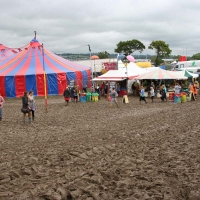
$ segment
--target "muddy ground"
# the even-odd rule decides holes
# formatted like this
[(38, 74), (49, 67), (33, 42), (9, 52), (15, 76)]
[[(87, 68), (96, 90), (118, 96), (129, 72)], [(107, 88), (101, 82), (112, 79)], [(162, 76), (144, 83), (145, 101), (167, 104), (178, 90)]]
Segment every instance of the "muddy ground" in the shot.
[(74, 199), (81, 200), (115, 200), (119, 199), (128, 200), (195, 200), (200, 199), (200, 98), (196, 101), (179, 104), (169, 102), (161, 103), (159, 99), (152, 104), (148, 98), (148, 104), (139, 105), (138, 99), (129, 96), (130, 104), (122, 104), (122, 99), (118, 98), (120, 108), (109, 107), (109, 103), (104, 98), (98, 102), (78, 103), (70, 103), (69, 106), (64, 106), (63, 97), (49, 97), (48, 113), (45, 112), (44, 99), (36, 99), (37, 107), (35, 121), (31, 124), (22, 122), (20, 109), (21, 105), (21, 99), (7, 99), (3, 109), (3, 120), (0, 124), (0, 200), (70, 200)]

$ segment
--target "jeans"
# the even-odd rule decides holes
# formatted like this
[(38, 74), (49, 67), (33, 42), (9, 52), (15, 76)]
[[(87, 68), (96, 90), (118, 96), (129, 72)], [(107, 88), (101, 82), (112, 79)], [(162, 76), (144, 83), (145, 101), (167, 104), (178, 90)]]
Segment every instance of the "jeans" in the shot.
[(0, 118), (2, 118), (2, 108), (0, 108)]

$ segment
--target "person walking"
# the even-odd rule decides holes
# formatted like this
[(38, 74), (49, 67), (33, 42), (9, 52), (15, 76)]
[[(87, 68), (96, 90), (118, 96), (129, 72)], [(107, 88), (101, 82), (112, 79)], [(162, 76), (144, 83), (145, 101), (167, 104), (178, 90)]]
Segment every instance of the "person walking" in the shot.
[(1, 96), (1, 93), (0, 96), (0, 121), (2, 121), (2, 111), (3, 105), (5, 102), (4, 98)]
[(66, 104), (64, 105), (67, 106), (68, 105), (70, 98), (71, 94), (69, 89), (68, 86), (67, 86), (63, 93), (64, 99)]
[(166, 93), (167, 89), (166, 89), (165, 85), (162, 85), (160, 88), (160, 93), (162, 102), (164, 102), (165, 99), (167, 101)]
[(145, 93), (144, 88), (145, 87), (141, 86), (140, 91), (140, 105), (142, 100), (145, 101), (146, 105), (147, 103), (147, 102), (145, 98)]
[(117, 106), (118, 108), (119, 106), (117, 102), (117, 97), (118, 95), (114, 87), (113, 87), (110, 94), (111, 100), (110, 108), (111, 106), (112, 108), (112, 103), (114, 102)]
[(29, 106), (31, 110), (32, 116), (32, 121), (34, 121), (35, 116), (34, 112), (35, 113), (36, 108), (35, 99), (33, 95), (34, 91), (33, 93), (33, 90), (30, 90), (29, 93), (29, 103), (30, 101)]
[(21, 111), (23, 114), (23, 123), (25, 123), (25, 119), (27, 112), (28, 114), (29, 122), (30, 124), (32, 122), (31, 117), (31, 110), (29, 106), (29, 103), (28, 92), (24, 92), (24, 96), (22, 98), (22, 107)]

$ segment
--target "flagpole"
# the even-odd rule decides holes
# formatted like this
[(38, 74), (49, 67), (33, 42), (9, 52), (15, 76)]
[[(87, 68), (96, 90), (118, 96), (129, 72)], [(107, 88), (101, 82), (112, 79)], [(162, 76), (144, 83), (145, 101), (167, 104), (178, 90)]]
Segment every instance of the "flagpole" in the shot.
[(47, 99), (47, 86), (46, 82), (47, 84), (46, 77), (45, 67), (44, 60), (44, 52), (43, 43), (42, 46), (42, 50), (43, 62), (43, 66), (44, 80), (44, 87), (45, 101), (45, 106), (46, 112), (48, 112), (47, 108), (48, 104)]
[(90, 59), (91, 67), (92, 79), (93, 81), (93, 72), (92, 67), (91, 54), (91, 49), (89, 44), (88, 44), (90, 55)]

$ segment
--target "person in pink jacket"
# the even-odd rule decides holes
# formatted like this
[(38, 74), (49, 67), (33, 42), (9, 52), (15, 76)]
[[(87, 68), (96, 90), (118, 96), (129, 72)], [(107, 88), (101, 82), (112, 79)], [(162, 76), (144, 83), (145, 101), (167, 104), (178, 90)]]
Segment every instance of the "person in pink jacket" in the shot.
[(2, 111), (3, 105), (5, 101), (4, 99), (1, 95), (0, 93), (0, 121), (2, 121)]

